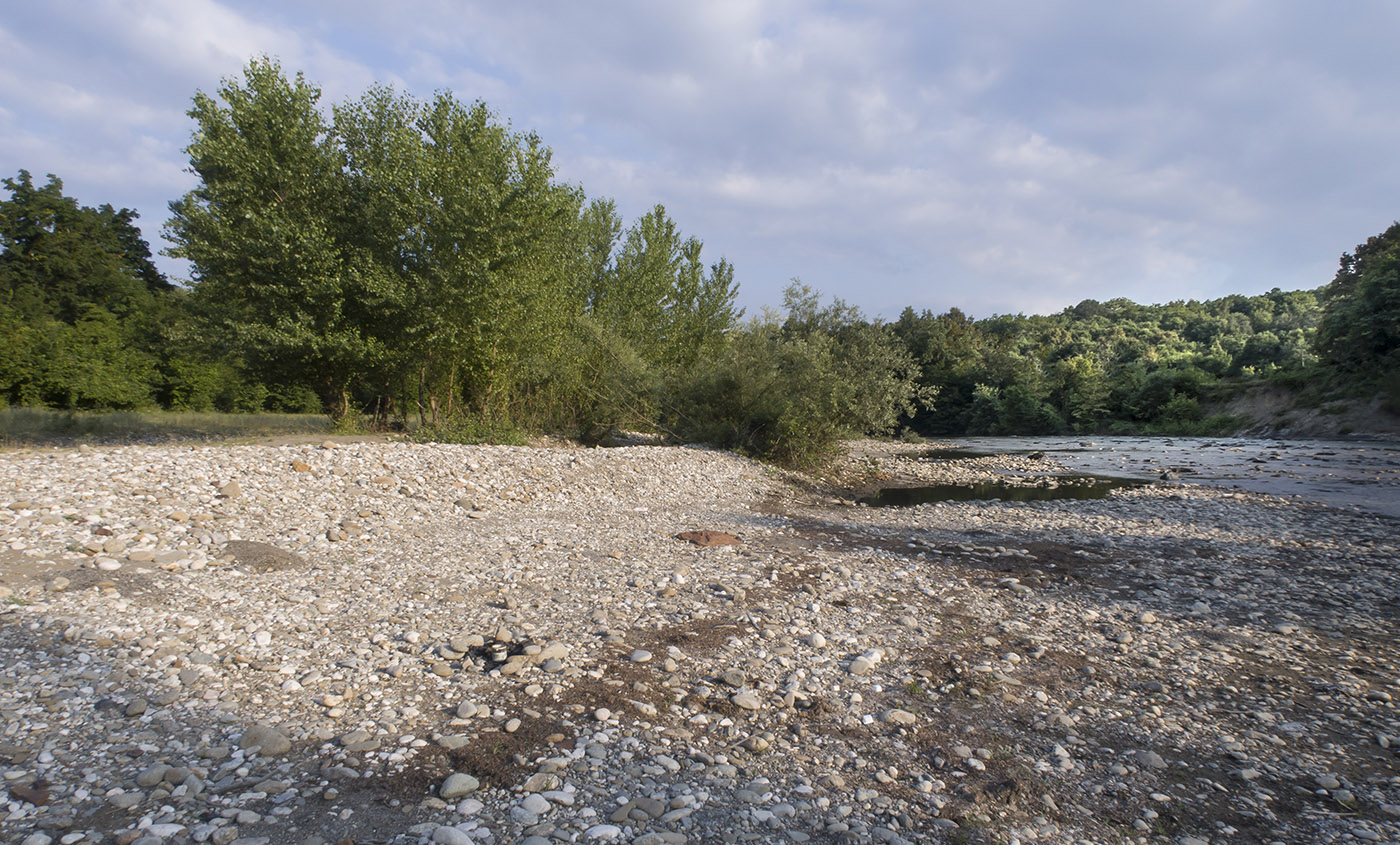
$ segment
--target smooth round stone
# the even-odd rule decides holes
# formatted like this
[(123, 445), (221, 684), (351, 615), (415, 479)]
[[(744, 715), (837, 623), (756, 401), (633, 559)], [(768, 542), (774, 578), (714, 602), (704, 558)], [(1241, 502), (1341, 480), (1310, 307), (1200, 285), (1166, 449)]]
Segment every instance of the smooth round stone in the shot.
[(759, 710), (762, 706), (761, 700), (757, 694), (749, 690), (744, 690), (737, 693), (731, 697), (731, 702), (741, 708), (748, 710)]
[(476, 777), (464, 773), (454, 773), (445, 780), (439, 792), (439, 796), (444, 800), (450, 801), (464, 796), (477, 790), (480, 784)]
[(291, 742), (284, 732), (274, 727), (255, 725), (246, 729), (240, 740), (240, 748), (247, 749), (257, 746), (263, 756), (277, 756), (285, 753), (291, 749)]
[(638, 649), (633, 651), (630, 657), (631, 662), (638, 663), (644, 663), (652, 661), (653, 656), (650, 651), (643, 649)]
[(532, 793), (524, 798), (521, 802), (520, 806), (529, 812), (535, 815), (542, 815), (548, 812), (552, 808), (549, 800), (542, 795), (536, 793)]
[(612, 711), (604, 707), (600, 707), (594, 711), (593, 715), (596, 720), (600, 722), (605, 722), (612, 717)]
[(474, 845), (474, 840), (466, 833), (453, 827), (444, 826), (436, 828), (432, 835), (432, 842), (436, 845)]
[(888, 723), (906, 726), (914, 725), (916, 719), (915, 714), (902, 709), (892, 709), (883, 713), (883, 720)]

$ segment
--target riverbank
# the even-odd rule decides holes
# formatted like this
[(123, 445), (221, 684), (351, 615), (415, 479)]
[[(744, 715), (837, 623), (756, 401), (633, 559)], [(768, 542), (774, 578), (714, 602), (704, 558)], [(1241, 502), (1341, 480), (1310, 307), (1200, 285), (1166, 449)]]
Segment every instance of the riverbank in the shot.
[[(7, 799), (3, 839), (78, 842), (475, 842), (952, 841), (1325, 842), (1400, 838), (1397, 535), (1384, 517), (1225, 488), (1173, 483), (1118, 490), (1099, 500), (945, 503), (885, 509), (725, 453), (687, 448), (551, 449), (330, 442), (324, 445), (134, 447), (23, 451), (0, 454), (0, 608), (0, 704)], [(911, 446), (862, 443), (845, 464), (846, 480), (940, 483), (988, 473), (1031, 478), (1046, 458), (992, 457), (929, 463)]]

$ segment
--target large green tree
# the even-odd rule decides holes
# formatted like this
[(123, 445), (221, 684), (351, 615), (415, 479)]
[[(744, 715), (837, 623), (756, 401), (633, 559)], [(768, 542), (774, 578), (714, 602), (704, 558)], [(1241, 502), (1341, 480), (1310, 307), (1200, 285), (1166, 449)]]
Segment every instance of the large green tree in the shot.
[(685, 369), (707, 354), (713, 354), (726, 331), (742, 316), (735, 306), (737, 291), (732, 265), (724, 258), (706, 269), (702, 257), (703, 244), (698, 238), (682, 236), (676, 223), (658, 203), (623, 233), (611, 267), (597, 259), (611, 255), (618, 225), (611, 204), (589, 208), (583, 222), (588, 239), (592, 283), (587, 298), (592, 315), (608, 330), (625, 340), (643, 359), (671, 373)]
[(1339, 272), (1322, 293), (1323, 311), (1316, 335), (1316, 350), (1326, 362), (1341, 372), (1364, 379), (1373, 379), (1393, 372), (1400, 364), (1400, 222), (1341, 257)]
[(271, 382), (314, 384), (337, 417), (350, 412), (350, 387), (377, 362), (383, 351), (364, 318), (383, 295), (383, 277), (347, 251), (336, 225), (345, 206), (344, 157), (317, 106), (321, 92), (299, 74), (290, 81), (275, 61), (263, 57), (249, 63), (240, 79), (225, 79), (216, 97), (197, 92), (189, 114), (198, 125), (187, 151), (200, 185), (172, 204), (166, 235), (175, 245), (169, 254), (190, 260), (196, 300), (223, 346)]
[(36, 187), (29, 172), (21, 170), (16, 178), (2, 180), (10, 198), (0, 201), (0, 303), (25, 317), (48, 316), (70, 324), (77, 321), (92, 304), (122, 316), (150, 308), (154, 295), (170, 290), (170, 285), (151, 263), (151, 252), (135, 223), (137, 212), (125, 208), (118, 210), (105, 204), (98, 208), (81, 206), (76, 199), (63, 194), (63, 182), (51, 173), (45, 186)]
[(50, 174), (45, 185), (36, 188), (29, 172), (21, 170), (16, 178), (2, 181), (10, 196), (0, 202), (0, 347), (0, 401), (18, 404), (45, 404), (66, 408), (109, 409), (151, 405), (162, 386), (157, 363), (163, 356), (164, 329), (176, 304), (169, 284), (151, 263), (150, 249), (135, 225), (136, 211), (104, 205), (92, 209), (64, 194), (61, 180)]

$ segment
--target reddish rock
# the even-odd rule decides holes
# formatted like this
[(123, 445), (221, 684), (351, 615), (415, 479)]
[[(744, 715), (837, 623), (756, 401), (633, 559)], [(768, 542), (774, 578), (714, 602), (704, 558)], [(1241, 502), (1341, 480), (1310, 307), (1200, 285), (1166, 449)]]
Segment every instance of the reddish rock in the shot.
[(688, 531), (675, 535), (677, 539), (689, 542), (699, 546), (706, 547), (729, 545), (738, 545), (741, 541), (736, 537), (726, 533), (708, 530)]

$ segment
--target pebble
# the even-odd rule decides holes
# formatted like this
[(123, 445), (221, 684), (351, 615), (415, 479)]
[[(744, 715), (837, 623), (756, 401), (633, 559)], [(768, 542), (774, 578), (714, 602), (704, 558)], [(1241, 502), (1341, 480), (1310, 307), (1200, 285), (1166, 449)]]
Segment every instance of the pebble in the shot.
[(433, 831), (432, 842), (438, 845), (473, 845), (474, 841), (469, 833), (452, 827), (440, 826)]
[(460, 798), (477, 790), (480, 786), (478, 779), (469, 774), (457, 772), (449, 775), (440, 788), (439, 797), (446, 801), (450, 801)]
[(282, 730), (274, 727), (262, 725), (252, 725), (244, 731), (239, 741), (239, 747), (243, 749), (251, 749), (256, 748), (260, 754), (267, 756), (279, 756), (288, 752), (292, 746), (290, 740)]
[(732, 703), (741, 708), (748, 710), (758, 710), (762, 708), (762, 701), (756, 693), (750, 690), (743, 690), (734, 694), (731, 698)]
[[(330, 450), (307, 446), (172, 446), (0, 453), (0, 529), (33, 576), (3, 578), (0, 669), (23, 684), (0, 685), (0, 769), (10, 790), (0, 840), (61, 836), (67, 841), (315, 841), (496, 842), (941, 841), (963, 824), (1009, 842), (1100, 841), (1103, 828), (1084, 807), (1137, 806), (1128, 837), (1148, 836), (1170, 810), (1182, 837), (1231, 837), (1257, 790), (1307, 792), (1303, 806), (1360, 814), (1341, 822), (1306, 813), (1249, 821), (1261, 840), (1400, 839), (1400, 786), (1392, 777), (1396, 637), (1386, 604), (1398, 594), (1395, 538), (1370, 516), (1185, 482), (1118, 491), (1104, 500), (1054, 502), (947, 502), (910, 508), (862, 508), (717, 450), (636, 446), (596, 450), (340, 442)], [(957, 483), (1059, 471), (1052, 457), (931, 460), (901, 444), (859, 443), (851, 467), (870, 457), (890, 477)], [(744, 541), (705, 547), (673, 539), (701, 524)], [(1206, 790), (1218, 793), (1219, 833), (1197, 821)], [(1012, 802), (968, 797), (1006, 780), (1018, 792)], [(429, 785), (411, 798), (374, 788), (398, 779)], [(44, 806), (14, 799), (37, 782)]]

